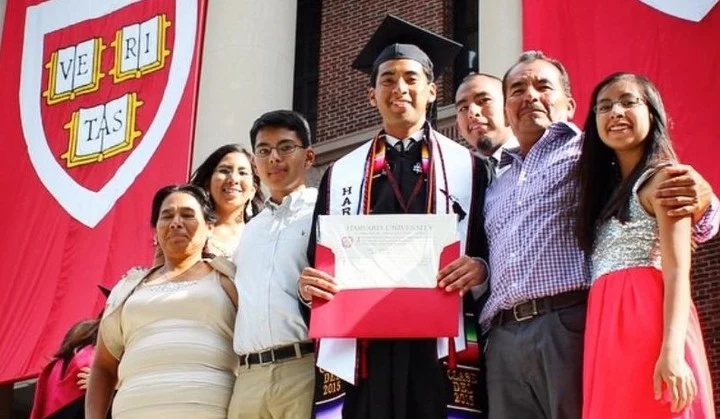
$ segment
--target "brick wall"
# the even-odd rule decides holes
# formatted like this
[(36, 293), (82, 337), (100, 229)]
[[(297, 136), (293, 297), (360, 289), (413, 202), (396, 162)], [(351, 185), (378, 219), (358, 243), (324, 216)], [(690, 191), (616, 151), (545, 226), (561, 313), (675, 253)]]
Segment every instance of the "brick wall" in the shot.
[(720, 407), (720, 236), (700, 246), (693, 257), (692, 283), (693, 287), (693, 298), (698, 310), (710, 366), (716, 409)]
[[(377, 110), (369, 105), (367, 94), (369, 77), (351, 68), (351, 64), (387, 13), (392, 14), (440, 34), (451, 37), (452, 29), (450, 0), (428, 0), (424, 2), (409, 2), (405, 0), (390, 0), (386, 1), (366, 0), (349, 1), (343, 0), (323, 0), (318, 101), (318, 114), (317, 137), (318, 142), (327, 141), (381, 123)], [(438, 82), (439, 104), (449, 103), (451, 95), (444, 86), (451, 86), (449, 74)]]

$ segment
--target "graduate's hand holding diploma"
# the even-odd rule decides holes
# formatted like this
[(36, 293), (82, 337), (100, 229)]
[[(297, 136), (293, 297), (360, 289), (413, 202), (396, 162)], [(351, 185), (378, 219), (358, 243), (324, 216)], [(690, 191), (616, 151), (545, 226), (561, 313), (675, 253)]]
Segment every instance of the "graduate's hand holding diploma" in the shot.
[(481, 285), (487, 278), (487, 270), (485, 265), (479, 261), (466, 255), (463, 255), (440, 270), (437, 275), (438, 287), (444, 288), (448, 293), (459, 289), (461, 297), (470, 290), (473, 286)]
[[(467, 292), (474, 286), (482, 284), (487, 279), (487, 270), (484, 264), (473, 258), (463, 255), (438, 272), (437, 277), (439, 287), (443, 288), (448, 292), (459, 290), (461, 296)], [(317, 269), (307, 267), (302, 272), (298, 282), (298, 289), (300, 297), (306, 302), (311, 301), (313, 296), (327, 300), (331, 300), (338, 291), (337, 283), (333, 277), (326, 273)]]

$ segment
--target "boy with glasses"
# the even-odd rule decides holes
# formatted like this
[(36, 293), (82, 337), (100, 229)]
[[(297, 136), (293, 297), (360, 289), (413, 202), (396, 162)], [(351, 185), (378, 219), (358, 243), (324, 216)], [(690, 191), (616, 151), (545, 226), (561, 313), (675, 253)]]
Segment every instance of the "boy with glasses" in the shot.
[(251, 144), (256, 155), (254, 161), (260, 179), (269, 188), (270, 196), (264, 209), (246, 226), (234, 257), (234, 263), (238, 266), (235, 278), (239, 299), (234, 338), (234, 350), (239, 355), (240, 367), (229, 409), (228, 418), (302, 418), (310, 416), (314, 385), (314, 367), (313, 346), (308, 338), (306, 325), (301, 315), (296, 294), (298, 276), (308, 264), (306, 253), (317, 189), (305, 187), (306, 170), (312, 166), (316, 155), (311, 148), (311, 136), (308, 122), (299, 114), (293, 111), (279, 110), (266, 113), (255, 121), (250, 131)]

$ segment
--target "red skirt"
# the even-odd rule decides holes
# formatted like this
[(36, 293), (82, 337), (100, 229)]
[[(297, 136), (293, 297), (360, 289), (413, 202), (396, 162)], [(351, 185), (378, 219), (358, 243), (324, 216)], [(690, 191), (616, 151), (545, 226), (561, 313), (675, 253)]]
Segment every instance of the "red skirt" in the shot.
[(698, 389), (698, 393), (692, 405), (681, 412), (671, 414), (668, 393), (664, 390), (664, 397), (658, 401), (654, 400), (653, 379), (654, 368), (660, 353), (663, 334), (663, 283), (662, 272), (657, 269), (648, 267), (636, 267), (613, 272), (600, 277), (593, 285), (590, 292), (584, 346), (583, 419), (601, 418), (628, 419), (692, 418), (715, 419), (711, 380), (703, 340), (695, 306), (691, 304), (691, 312), (685, 345), (685, 359), (694, 373)]

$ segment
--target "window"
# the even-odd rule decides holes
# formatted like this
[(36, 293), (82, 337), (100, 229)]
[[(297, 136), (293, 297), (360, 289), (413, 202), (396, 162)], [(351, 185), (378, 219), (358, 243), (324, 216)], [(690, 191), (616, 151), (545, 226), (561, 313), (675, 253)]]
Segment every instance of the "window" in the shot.
[(302, 113), (307, 119), (311, 128), (313, 141), (316, 137), (319, 64), (321, 25), (321, 14), (322, 0), (298, 0), (297, 5), (296, 41), (295, 54), (293, 104), (293, 110)]
[(455, 59), (454, 68), (454, 91), (456, 91), (462, 79), (471, 72), (478, 71), (478, 58), (477, 54), (479, 41), (479, 19), (478, 0), (453, 0), (453, 10), (454, 28), (453, 39), (458, 42), (464, 45), (464, 47)]

